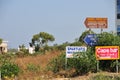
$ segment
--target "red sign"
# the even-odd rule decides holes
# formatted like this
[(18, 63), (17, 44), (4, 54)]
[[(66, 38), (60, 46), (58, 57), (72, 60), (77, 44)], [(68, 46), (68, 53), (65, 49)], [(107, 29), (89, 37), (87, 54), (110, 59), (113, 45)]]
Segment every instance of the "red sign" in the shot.
[(119, 46), (97, 46), (96, 49), (96, 59), (99, 60), (108, 60), (119, 59)]
[(84, 23), (87, 28), (107, 28), (108, 27), (108, 23), (107, 18), (86, 18), (85, 22)]

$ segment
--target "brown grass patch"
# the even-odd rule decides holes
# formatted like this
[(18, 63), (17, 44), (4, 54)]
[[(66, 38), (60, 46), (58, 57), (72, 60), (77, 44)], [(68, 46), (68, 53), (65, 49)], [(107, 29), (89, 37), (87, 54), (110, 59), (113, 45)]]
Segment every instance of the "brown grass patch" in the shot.
[[(50, 60), (55, 57), (61, 54), (61, 52), (59, 51), (54, 51), (50, 52), (46, 52), (45, 54), (40, 54), (35, 56), (31, 56), (21, 57), (16, 58), (15, 63), (17, 63), (22, 70), (24, 72), (20, 73), (20, 74), (18, 78), (23, 80), (27, 80), (25, 79), (30, 80), (38, 80), (36, 79), (32, 79), (35, 78), (39, 78), (44, 77), (48, 75), (51, 75), (53, 73), (51, 72), (46, 72), (45, 69)], [(27, 68), (28, 64), (32, 64), (36, 66), (40, 66), (40, 71), (36, 72), (32, 72), (27, 70)], [(45, 76), (42, 76), (43, 75)]]

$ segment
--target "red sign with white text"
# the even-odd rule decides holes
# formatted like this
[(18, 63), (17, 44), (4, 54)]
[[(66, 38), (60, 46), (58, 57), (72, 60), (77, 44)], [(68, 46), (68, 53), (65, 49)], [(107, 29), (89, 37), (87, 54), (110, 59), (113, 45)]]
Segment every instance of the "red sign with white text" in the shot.
[(99, 60), (112, 60), (119, 59), (119, 46), (97, 46), (96, 49), (96, 59)]

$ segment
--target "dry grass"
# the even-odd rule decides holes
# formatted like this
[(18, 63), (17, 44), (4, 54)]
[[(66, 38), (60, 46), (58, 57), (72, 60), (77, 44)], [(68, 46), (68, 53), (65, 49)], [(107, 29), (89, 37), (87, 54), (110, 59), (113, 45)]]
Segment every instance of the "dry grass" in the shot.
[(58, 51), (51, 51), (53, 52), (48, 52), (44, 54), (40, 54), (36, 56), (30, 56), (19, 58), (17, 58), (15, 62), (23, 69), (27, 68), (26, 67), (26, 64), (31, 63), (37, 65), (39, 65), (44, 68), (48, 63), (51, 59), (59, 55), (61, 53)]
[[(72, 78), (63, 78), (60, 76), (59, 75), (61, 74), (65, 74), (65, 72), (63, 71), (60, 72), (58, 76), (56, 77), (52, 72), (48, 71), (45, 70), (47, 69), (45, 69), (49, 61), (53, 58), (61, 54), (61, 52), (59, 51), (51, 51), (53, 52), (48, 52), (45, 54), (33, 56), (29, 56), (18, 58), (15, 59), (15, 61), (19, 66), (22, 70), (24, 72), (21, 72), (17, 78), (17, 80), (90, 80), (90, 77), (92, 77), (100, 74), (102, 73), (96, 73), (98, 74), (94, 73), (89, 73), (86, 75), (79, 76)], [(27, 66), (28, 64), (32, 64), (36, 66), (40, 66), (40, 70), (36, 72), (27, 70)], [(108, 75), (114, 75), (117, 73), (113, 73), (103, 72), (102, 74), (105, 75), (105, 74)], [(70, 70), (73, 72), (76, 70)], [(71, 73), (67, 74), (69, 75)], [(71, 71), (67, 71), (69, 72)], [(119, 73), (118, 75), (120, 75)]]
[[(50, 78), (50, 77), (52, 74), (52, 72), (45, 71), (45, 69), (49, 61), (53, 58), (61, 54), (60, 51), (54, 51), (50, 52), (46, 52), (45, 54), (41, 54), (34, 56), (29, 56), (16, 58), (15, 63), (17, 63), (22, 70), (22, 71), (18, 77), (20, 80), (41, 80), (42, 77), (42, 80), (44, 80), (44, 78), (49, 78)], [(40, 70), (36, 72), (32, 71), (34, 72), (27, 70), (28, 64), (32, 64), (36, 66), (39, 66), (40, 68)], [(49, 77), (48, 76), (49, 74)]]

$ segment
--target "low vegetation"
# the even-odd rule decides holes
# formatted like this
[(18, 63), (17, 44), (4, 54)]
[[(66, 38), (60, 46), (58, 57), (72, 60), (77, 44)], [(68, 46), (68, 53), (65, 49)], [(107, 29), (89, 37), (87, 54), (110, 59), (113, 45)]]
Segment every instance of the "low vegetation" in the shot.
[[(86, 34), (89, 34), (89, 31), (85, 31), (80, 37), (81, 38), (77, 39), (72, 43), (66, 42), (60, 45), (56, 44), (52, 46), (48, 46), (47, 43), (50, 40), (50, 41), (54, 41), (54, 37), (53, 36), (43, 32), (38, 34), (34, 35), (32, 39), (33, 43), (31, 42), (30, 46), (34, 45), (38, 48), (35, 49), (37, 49), (35, 53), (33, 54), (29, 54), (28, 50), (26, 50), (24, 45), (20, 46), (21, 48), (21, 50), (20, 51), (15, 53), (16, 54), (12, 54), (12, 52), (7, 54), (1, 54), (0, 57), (0, 61), (1, 77), (4, 78), (9, 77), (13, 77), (18, 76), (16, 77), (22, 80), (34, 80), (49, 79), (59, 77), (64, 77), (70, 78), (81, 75), (86, 75), (90, 73), (96, 73), (96, 67), (97, 61), (95, 57), (95, 46), (109, 46), (111, 45), (120, 46), (120, 37), (115, 35), (111, 33), (104, 32), (101, 34), (97, 34), (98, 40), (97, 44), (94, 46), (88, 46), (82, 41)], [(70, 58), (66, 59), (65, 52), (65, 47), (68, 46), (87, 46), (87, 51), (85, 52), (81, 52), (79, 56), (76, 58)], [(115, 72), (116, 62), (115, 60), (108, 60), (110, 61), (104, 60), (106, 61), (102, 60), (104, 61), (100, 61), (99, 64), (100, 71)], [(89, 78), (88, 80), (119, 80), (120, 78), (120, 77), (116, 75), (112, 76), (104, 75), (98, 74), (100, 75), (95, 75)], [(42, 42), (39, 42), (42, 38), (43, 44), (40, 44)], [(35, 43), (39, 43), (39, 45), (38, 47)], [(92, 32), (92, 33), (96, 34), (93, 32)], [(66, 62), (67, 59), (67, 64)], [(119, 63), (118, 66), (120, 63), (120, 61)], [(45, 40), (44, 38), (45, 36)], [(48, 38), (49, 40), (47, 40)], [(120, 66), (119, 67), (120, 69)]]
[(89, 80), (120, 80), (120, 76), (117, 74), (113, 73), (109, 74), (111, 73), (99, 73), (99, 74), (92, 76), (91, 76)]

